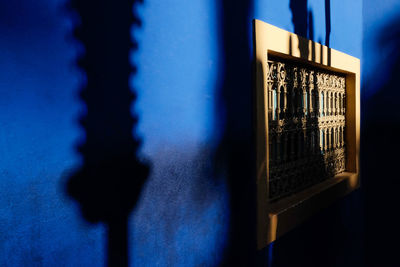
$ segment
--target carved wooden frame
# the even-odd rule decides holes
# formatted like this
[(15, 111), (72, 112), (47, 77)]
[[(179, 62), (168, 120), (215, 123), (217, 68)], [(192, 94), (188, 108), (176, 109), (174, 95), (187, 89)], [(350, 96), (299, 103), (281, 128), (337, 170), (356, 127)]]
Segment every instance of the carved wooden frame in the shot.
[[(257, 120), (256, 126), (257, 176), (257, 245), (260, 250), (322, 208), (327, 206), (334, 201), (360, 187), (359, 168), (360, 134), (360, 60), (356, 58), (317, 43), (266, 23), (255, 19), (253, 24), (255, 63), (256, 114)], [(267, 89), (264, 74), (267, 66), (268, 54), (295, 62), (300, 62), (310, 64), (316, 67), (341, 73), (346, 76), (346, 143), (347, 148), (346, 171), (330, 179), (324, 181), (293, 195), (286, 197), (274, 202), (269, 202), (269, 170), (268, 131)], [(304, 53), (303, 49), (307, 49), (308, 53)]]

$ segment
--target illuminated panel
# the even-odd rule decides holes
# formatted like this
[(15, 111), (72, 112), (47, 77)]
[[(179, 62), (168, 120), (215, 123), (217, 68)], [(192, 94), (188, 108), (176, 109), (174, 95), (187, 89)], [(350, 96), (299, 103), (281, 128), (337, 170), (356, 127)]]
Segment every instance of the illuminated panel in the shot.
[(257, 246), (261, 249), (295, 227), (320, 210), (359, 187), (360, 115), (360, 61), (356, 58), (258, 20), (254, 20), (255, 96), (256, 129), (257, 207)]
[(327, 71), (303, 64), (295, 63), (270, 56), (267, 64), (266, 77), (268, 92), (269, 152), (269, 198), (273, 200), (299, 191), (326, 179), (332, 178), (345, 170), (345, 75)]

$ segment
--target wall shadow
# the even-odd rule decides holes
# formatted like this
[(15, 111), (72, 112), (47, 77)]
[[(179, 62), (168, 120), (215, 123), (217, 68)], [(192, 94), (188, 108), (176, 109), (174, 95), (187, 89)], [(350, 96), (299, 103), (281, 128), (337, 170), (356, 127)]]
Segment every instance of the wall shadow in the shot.
[[(308, 10), (308, 0), (291, 0), (289, 6), (292, 13), (292, 21), (294, 28), (294, 33), (298, 35), (313, 41), (316, 42), (314, 34), (314, 16), (312, 10)], [(330, 0), (325, 0), (325, 44), (328, 48), (327, 63), (328, 66), (331, 66), (331, 50), (330, 45), (331, 23), (331, 15)], [(309, 51), (308, 43), (301, 40), (299, 40), (299, 49), (301, 54), (301, 58), (307, 59), (311, 52), (311, 59), (315, 60), (316, 56), (315, 45), (311, 47), (311, 51)], [(322, 39), (317, 41), (322, 44)], [(321, 53), (321, 59), (323, 58)]]
[(326, 29), (325, 44), (328, 48), (328, 56), (327, 60), (328, 66), (331, 66), (331, 52), (330, 43), (331, 25), (331, 7), (330, 0), (325, 0), (325, 23)]
[(130, 51), (137, 49), (137, 42), (131, 38), (131, 25), (140, 26), (140, 20), (132, 13), (133, 7), (139, 2), (135, 0), (115, 2), (103, 0), (97, 1), (87, 1), (71, 0), (69, 8), (79, 16), (80, 23), (75, 29), (74, 34), (76, 38), (84, 47), (84, 54), (79, 58), (77, 63), (86, 76), (86, 83), (82, 85), (80, 96), (86, 109), (86, 113), (81, 115), (80, 122), (86, 137), (84, 143), (78, 146), (78, 150), (83, 160), (83, 165), (69, 177), (66, 187), (68, 195), (79, 203), (84, 218), (88, 221), (94, 223), (102, 222), (107, 225), (108, 241), (106, 245), (108, 252), (108, 266), (129, 266), (128, 253), (128, 216), (135, 206), (143, 185), (149, 173), (149, 165), (140, 160), (137, 154), (141, 141), (133, 132), (138, 119), (132, 115), (131, 106), (135, 100), (135, 93), (130, 86), (130, 78), (136, 71), (136, 67), (130, 64)]
[[(311, 33), (313, 36), (313, 25), (309, 23), (309, 19), (313, 20), (312, 13), (308, 9), (308, 0), (290, 0), (289, 7), (292, 13), (292, 21), (294, 28), (294, 33), (305, 38), (311, 39), (310, 37)], [(309, 53), (310, 53), (307, 42), (299, 42), (299, 49), (301, 53), (301, 58), (308, 58)]]
[[(398, 206), (398, 189), (400, 185), (398, 163), (398, 153), (400, 146), (397, 140), (400, 127), (400, 112), (398, 108), (398, 101), (400, 94), (398, 80), (398, 74), (400, 70), (400, 53), (398, 49), (400, 42), (400, 16), (398, 16), (379, 31), (374, 51), (366, 51), (370, 53), (379, 53), (381, 56), (378, 62), (367, 62), (370, 64), (374, 64), (375, 68), (386, 68), (385, 72), (378, 72), (374, 75), (365, 78), (363, 85), (362, 100), (361, 149), (361, 167), (366, 207), (366, 251), (365, 251), (367, 266), (399, 266), (397, 243), (400, 238), (400, 220), (396, 213)], [(381, 81), (380, 85), (374, 86), (378, 83), (371, 83), (372, 79)], [(369, 97), (367, 93), (373, 89), (375, 94)]]
[(251, 29), (250, 16), (254, 1), (233, 1), (226, 0), (216, 2), (219, 21), (219, 52), (220, 56), (219, 77), (217, 88), (217, 99), (215, 104), (216, 112), (216, 123), (215, 127), (222, 134), (215, 154), (214, 169), (216, 177), (226, 177), (229, 190), (230, 219), (227, 246), (223, 261), (221, 266), (254, 266), (256, 250), (256, 209), (255, 178), (254, 121), (254, 93), (252, 89), (252, 69), (250, 39)]

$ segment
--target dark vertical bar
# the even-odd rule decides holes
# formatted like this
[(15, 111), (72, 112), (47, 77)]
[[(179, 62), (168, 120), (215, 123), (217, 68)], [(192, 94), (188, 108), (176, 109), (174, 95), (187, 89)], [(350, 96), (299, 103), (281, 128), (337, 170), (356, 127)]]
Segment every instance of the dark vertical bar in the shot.
[(325, 45), (329, 47), (330, 47), (330, 42), (331, 24), (331, 15), (330, 4), (330, 0), (325, 0), (325, 8), (326, 32), (326, 36)]
[(110, 266), (127, 267), (129, 262), (128, 243), (128, 218), (124, 217), (120, 217), (122, 218), (118, 218), (111, 220), (108, 224), (108, 257), (107, 262), (109, 267)]
[(328, 48), (328, 66), (332, 65), (331, 64), (331, 57), (330, 42), (331, 24), (331, 15), (330, 0), (325, 0), (325, 11), (326, 29), (326, 37), (325, 44)]
[[(252, 87), (252, 63), (250, 55), (251, 48), (250, 33), (251, 28), (250, 21), (253, 8), (253, 0), (241, 1), (224, 0), (215, 2), (218, 6), (218, 13), (220, 20), (219, 29), (220, 43), (220, 86), (217, 92), (216, 111), (216, 116), (218, 124), (216, 129), (221, 129), (221, 138), (217, 151), (214, 169), (218, 172), (222, 171), (227, 180), (230, 195), (230, 224), (228, 245), (222, 266), (254, 266), (256, 251), (256, 210), (256, 185), (253, 180), (245, 178), (255, 176), (255, 134), (254, 130), (255, 116), (255, 99)], [(220, 166), (224, 166), (223, 171)], [(222, 127), (221, 122), (224, 122)]]

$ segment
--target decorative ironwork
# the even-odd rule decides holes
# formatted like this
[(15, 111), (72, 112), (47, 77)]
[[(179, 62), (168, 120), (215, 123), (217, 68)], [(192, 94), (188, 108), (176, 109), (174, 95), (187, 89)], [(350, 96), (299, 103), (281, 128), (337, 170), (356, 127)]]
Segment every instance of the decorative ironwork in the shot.
[(266, 80), (268, 91), (269, 152), (269, 194), (271, 201), (299, 191), (324, 180), (331, 178), (345, 170), (346, 153), (345, 146), (345, 104), (346, 98), (345, 79), (344, 75), (305, 65), (270, 57), (267, 65)]

